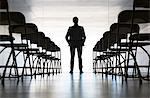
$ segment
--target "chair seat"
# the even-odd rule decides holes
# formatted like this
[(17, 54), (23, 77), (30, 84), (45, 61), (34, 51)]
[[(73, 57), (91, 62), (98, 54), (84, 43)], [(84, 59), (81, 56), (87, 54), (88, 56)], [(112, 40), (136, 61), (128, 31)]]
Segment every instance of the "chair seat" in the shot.
[(101, 55), (96, 57), (96, 60), (104, 60), (113, 56), (115, 56), (113, 54), (110, 54), (106, 55)]
[(31, 53), (35, 56), (41, 57), (47, 53), (44, 52), (38, 52), (36, 53)]
[(117, 51), (105, 51), (102, 53), (111, 54), (117, 54), (121, 53), (125, 53), (127, 52)]
[(94, 59), (97, 60), (105, 60), (106, 58), (106, 56), (104, 56), (100, 55), (102, 56), (98, 56)]
[(150, 42), (137, 42), (139, 43), (135, 42), (137, 43), (132, 43), (132, 44), (124, 42), (125, 43), (120, 43), (120, 46), (123, 47), (127, 47), (131, 46), (134, 47), (138, 47), (150, 45)]
[(131, 41), (132, 40), (145, 41), (147, 40), (150, 41), (150, 33), (144, 33), (140, 34), (135, 34), (130, 37)]
[(117, 51), (126, 52), (130, 49), (126, 48), (128, 49), (123, 48), (125, 49), (114, 48), (110, 48), (111, 51)]
[(36, 53), (40, 50), (37, 48), (26, 48), (28, 49), (24, 48), (17, 49), (20, 51), (25, 51), (25, 53), (29, 52), (27, 53), (32, 53), (35, 52)]
[(45, 59), (54, 60), (56, 58), (51, 55), (43, 55), (42, 58)]
[(8, 41), (15, 40), (15, 38), (8, 35), (0, 35), (0, 41)]
[[(19, 48), (24, 48), (28, 46), (27, 44), (13, 44), (13, 46), (15, 49), (21, 47)], [(11, 44), (7, 44), (9, 43), (5, 44), (6, 43), (2, 44), (4, 43), (0, 43), (0, 46), (7, 47), (11, 47)]]

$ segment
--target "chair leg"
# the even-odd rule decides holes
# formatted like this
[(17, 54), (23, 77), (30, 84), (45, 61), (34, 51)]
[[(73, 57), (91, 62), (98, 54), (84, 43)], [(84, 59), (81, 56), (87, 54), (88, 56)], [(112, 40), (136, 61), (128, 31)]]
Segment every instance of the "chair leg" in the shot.
[(139, 78), (139, 83), (142, 84), (142, 76), (139, 68), (137, 63), (136, 58), (133, 53), (133, 51), (131, 51), (131, 56), (133, 57), (135, 64), (135, 68), (137, 69)]
[(4, 81), (6, 72), (10, 59), (12, 53), (12, 49), (7, 60), (6, 65), (3, 72), (2, 79), (2, 85), (4, 85)]
[(30, 68), (31, 80), (32, 78), (32, 74), (33, 76), (32, 72), (32, 68), (30, 56), (28, 53), (29, 66)]
[(24, 75), (24, 71), (26, 66), (27, 58), (29, 57), (26, 57), (24, 61), (24, 63), (22, 73), (22, 83), (23, 81)]

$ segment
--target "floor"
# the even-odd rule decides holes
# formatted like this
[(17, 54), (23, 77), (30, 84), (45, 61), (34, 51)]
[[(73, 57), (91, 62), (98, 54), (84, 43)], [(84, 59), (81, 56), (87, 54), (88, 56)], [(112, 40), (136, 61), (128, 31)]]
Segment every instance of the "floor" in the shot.
[(138, 80), (129, 79), (127, 84), (121, 82), (121, 78), (117, 76), (117, 80), (112, 80), (112, 78), (110, 77), (106, 78), (102, 78), (100, 74), (96, 74), (96, 75), (92, 73), (84, 73), (81, 75), (77, 73), (75, 73), (72, 75), (68, 73), (61, 73), (63, 74), (56, 75), (52, 75), (48, 77), (45, 76), (44, 78), (39, 76), (36, 80), (34, 79), (26, 78), (23, 83), (21, 81), (17, 86), (16, 80), (13, 79), (5, 81), (5, 86), (4, 88), (1, 84), (0, 87), (0, 98), (150, 98), (150, 82), (146, 82), (146, 80), (140, 87)]

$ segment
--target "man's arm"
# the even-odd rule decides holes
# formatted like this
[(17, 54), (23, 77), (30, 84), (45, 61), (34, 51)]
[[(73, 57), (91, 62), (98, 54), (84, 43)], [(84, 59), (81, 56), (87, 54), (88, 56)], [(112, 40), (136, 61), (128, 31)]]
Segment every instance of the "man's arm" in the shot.
[(70, 37), (69, 39), (70, 35), (70, 26), (65, 37), (67, 42), (69, 43)]
[(86, 37), (85, 32), (83, 26), (82, 28), (82, 40), (85, 42)]

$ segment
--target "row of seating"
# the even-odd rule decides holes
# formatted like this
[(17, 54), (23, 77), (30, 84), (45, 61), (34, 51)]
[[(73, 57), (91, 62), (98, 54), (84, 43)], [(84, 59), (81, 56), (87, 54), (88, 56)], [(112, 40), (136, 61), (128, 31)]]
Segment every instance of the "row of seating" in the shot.
[[(144, 80), (149, 81), (150, 79), (150, 55), (147, 49), (146, 49), (150, 44), (150, 32), (141, 32), (143, 28), (139, 27), (143, 24), (146, 28), (148, 23), (150, 23), (150, 0), (134, 0), (133, 3), (133, 9), (131, 10), (125, 10), (119, 13), (118, 17), (118, 21), (110, 26), (110, 30), (105, 32), (102, 37), (96, 44), (93, 49), (93, 71), (96, 73), (101, 73), (106, 75), (106, 78), (108, 75), (112, 75), (112, 78), (118, 76), (122, 76), (122, 82), (125, 78), (126, 83), (128, 78), (138, 78), (140, 82), (139, 83), (141, 84), (143, 79)], [(138, 62), (137, 56), (139, 48), (143, 50), (147, 55), (148, 59), (147, 58), (148, 64), (146, 65), (140, 65)], [(145, 60), (145, 56), (140, 58)]]
[[(40, 75), (44, 76), (46, 73), (47, 75), (61, 73), (61, 51), (59, 47), (48, 37), (46, 37), (44, 33), (39, 31), (38, 32), (38, 28), (35, 24), (31, 23), (26, 23), (25, 17), (24, 16), (21, 12), (9, 11), (9, 8), (7, 0), (0, 0), (0, 50), (1, 48), (0, 53), (1, 58), (8, 58), (4, 61), (0, 60), (1, 63), (0, 68), (0, 79), (2, 80), (2, 84), (4, 84), (5, 77), (6, 78), (17, 78), (19, 82), (21, 76), (22, 82), (24, 78), (24, 76), (31, 76), (31, 78), (34, 76)], [(21, 37), (17, 38), (15, 36), (16, 34), (20, 36)], [(6, 63), (2, 65), (2, 61)], [(7, 52), (9, 52), (8, 56), (7, 57)], [(19, 39), (21, 41), (15, 41)], [(22, 63), (20, 65), (19, 61), (20, 62)]]

